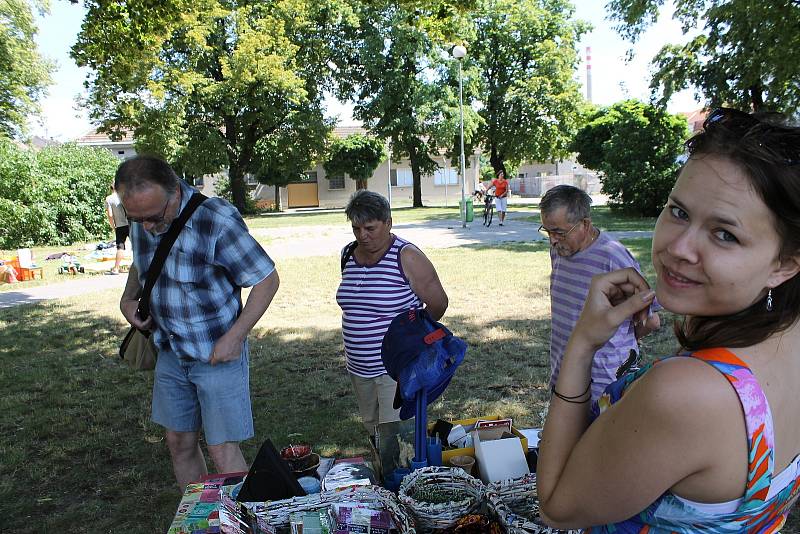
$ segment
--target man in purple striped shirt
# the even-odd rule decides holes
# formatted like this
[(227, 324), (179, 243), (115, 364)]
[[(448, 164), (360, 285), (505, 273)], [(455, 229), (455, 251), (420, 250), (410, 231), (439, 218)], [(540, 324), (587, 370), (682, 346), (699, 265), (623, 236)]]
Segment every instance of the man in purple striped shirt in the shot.
[[(591, 197), (579, 188), (567, 185), (560, 185), (548, 190), (540, 204), (542, 224), (538, 230), (548, 236), (551, 244), (550, 252), (552, 269), (550, 286), (551, 302), (550, 387), (555, 384), (564, 352), (570, 336), (580, 314), (593, 276), (599, 274), (629, 267), (640, 271), (640, 266), (625, 246), (593, 226), (590, 214)], [(660, 319), (657, 313), (651, 313), (645, 324), (634, 324), (632, 319), (625, 321), (610, 340), (595, 353), (592, 364), (591, 400), (595, 400), (600, 397), (607, 385), (615, 380), (618, 369), (628, 358), (632, 350), (638, 354), (639, 349), (637, 340), (660, 326)]]

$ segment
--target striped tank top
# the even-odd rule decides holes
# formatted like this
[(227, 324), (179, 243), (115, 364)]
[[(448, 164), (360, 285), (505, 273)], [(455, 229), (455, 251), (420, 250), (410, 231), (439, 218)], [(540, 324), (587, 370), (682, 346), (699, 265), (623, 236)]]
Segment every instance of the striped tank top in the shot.
[(354, 375), (364, 378), (373, 378), (386, 373), (381, 357), (381, 347), (384, 336), (393, 318), (398, 314), (409, 309), (422, 307), (422, 303), (411, 288), (408, 280), (403, 271), (400, 260), (400, 252), (411, 243), (393, 235), (392, 243), (382, 258), (374, 265), (362, 265), (357, 262), (354, 254), (349, 257), (342, 273), (342, 280), (336, 294), (336, 300), (342, 310), (342, 326), (347, 370)]

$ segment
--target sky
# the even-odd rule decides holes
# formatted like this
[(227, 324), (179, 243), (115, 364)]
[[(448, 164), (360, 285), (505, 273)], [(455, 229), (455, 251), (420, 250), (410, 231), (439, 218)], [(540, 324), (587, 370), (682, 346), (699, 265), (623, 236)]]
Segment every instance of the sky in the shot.
[[(657, 23), (640, 38), (634, 48), (634, 59), (626, 64), (625, 57), (631, 46), (613, 30), (611, 22), (605, 20), (605, 2), (601, 0), (573, 0), (576, 7), (576, 18), (590, 22), (595, 28), (580, 41), (581, 66), (575, 76), (586, 87), (586, 46), (591, 47), (592, 81), (592, 101), (602, 106), (630, 97), (645, 100), (649, 99), (649, 61), (664, 44), (682, 42), (683, 38), (678, 23), (671, 19), (671, 4), (667, 2)], [(88, 70), (78, 68), (69, 56), (69, 50), (76, 41), (84, 14), (83, 4), (73, 4), (64, 0), (51, 1), (50, 13), (37, 19), (39, 30), (36, 41), (43, 55), (57, 63), (57, 69), (53, 74), (53, 83), (46, 98), (42, 101), (42, 115), (30, 123), (31, 134), (64, 141), (81, 137), (93, 128), (85, 111), (79, 108), (75, 99), (84, 92), (83, 85)], [(684, 91), (672, 97), (668, 107), (671, 112), (690, 111), (700, 107), (690, 91)], [(330, 102), (329, 115), (338, 117), (341, 123), (353, 123), (351, 115), (352, 105)]]

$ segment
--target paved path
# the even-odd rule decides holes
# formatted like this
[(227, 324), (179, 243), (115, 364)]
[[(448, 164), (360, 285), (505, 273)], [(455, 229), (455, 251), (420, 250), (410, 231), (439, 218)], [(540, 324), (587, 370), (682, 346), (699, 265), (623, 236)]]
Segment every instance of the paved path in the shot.
[[(507, 223), (501, 228), (496, 219), (489, 228), (484, 227), (478, 219), (462, 228), (460, 220), (440, 220), (395, 224), (392, 231), (423, 249), (446, 248), (473, 245), (488, 245), (515, 242), (543, 241), (547, 239), (536, 232), (540, 223), (522, 219), (538, 214), (538, 210), (516, 210), (507, 216)], [(294, 257), (324, 256), (337, 254), (345, 244), (353, 240), (353, 236), (346, 224), (334, 226), (318, 226), (267, 228), (257, 228), (251, 232), (263, 242), (266, 250), (276, 260)], [(114, 276), (95, 276), (16, 291), (0, 292), (0, 308), (4, 308), (46, 300), (63, 298), (92, 293), (114, 288), (123, 289), (127, 275)], [(627, 238), (650, 237), (653, 232), (645, 231), (610, 232), (616, 239)], [(475, 211), (476, 218), (481, 212), (480, 208)]]

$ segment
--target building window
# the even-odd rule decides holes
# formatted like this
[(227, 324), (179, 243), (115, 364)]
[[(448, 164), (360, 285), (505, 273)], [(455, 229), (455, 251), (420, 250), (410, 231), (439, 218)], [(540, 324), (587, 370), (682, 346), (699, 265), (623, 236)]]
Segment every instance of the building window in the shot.
[(317, 181), (317, 173), (316, 171), (312, 171), (310, 172), (306, 172), (302, 178), (301, 179), (303, 183), (316, 183)]
[(525, 179), (527, 177), (527, 173), (519, 173), (518, 176), (519, 179)]
[(413, 186), (413, 177), (411, 169), (406, 169), (400, 168), (391, 170), (391, 176), (390, 181), (392, 186), (397, 187), (408, 187)]
[(247, 173), (249, 174), (245, 174), (244, 180), (246, 185), (251, 186), (255, 186), (259, 183), (258, 182), (256, 178), (253, 174)]
[(203, 188), (204, 186), (204, 176), (194, 177), (194, 186), (198, 188)]
[(328, 176), (329, 184), (329, 190), (340, 190), (345, 189), (345, 179), (344, 175), (339, 175), (335, 176)]
[(435, 171), (434, 176), (434, 184), (438, 186), (451, 185), (458, 184), (458, 175), (456, 169), (451, 168), (447, 169), (439, 169)]
[(125, 155), (125, 151), (123, 150), (119, 150), (118, 153), (120, 155)]

